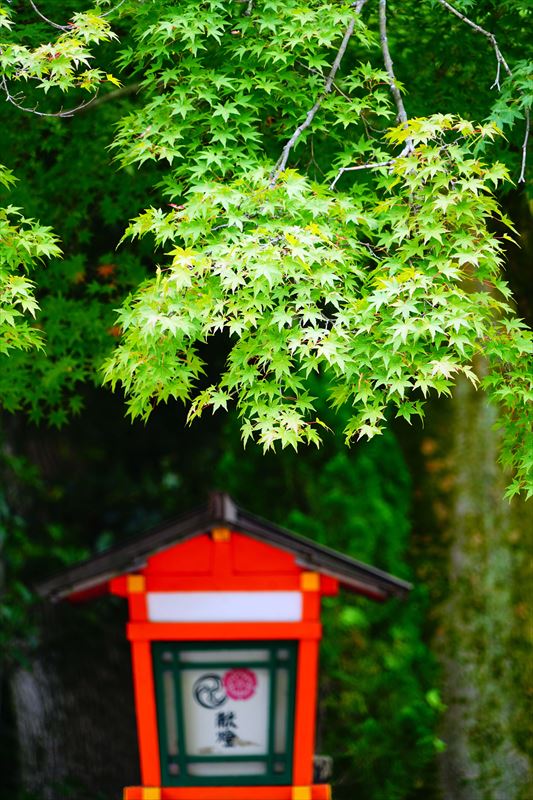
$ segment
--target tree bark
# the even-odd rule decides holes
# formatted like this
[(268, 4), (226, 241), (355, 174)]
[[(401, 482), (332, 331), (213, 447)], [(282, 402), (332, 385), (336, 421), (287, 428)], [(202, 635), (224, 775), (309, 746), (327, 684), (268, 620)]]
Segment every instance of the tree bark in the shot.
[(66, 797), (75, 797), (79, 800), (93, 800), (98, 795), (112, 800), (121, 798), (124, 785), (136, 785), (139, 781), (139, 766), (129, 650), (125, 637), (126, 610), (106, 607), (114, 600), (101, 600), (101, 609), (61, 608), (49, 610), (42, 627), (43, 641), (37, 652), (32, 654), (31, 668), (20, 666), (12, 671), (10, 678), (11, 704), (15, 721), (20, 785), (41, 800), (62, 800)]
[[(36, 624), (38, 642), (22, 633), (15, 645), (19, 653), (0, 653), (0, 674), (2, 685), (0, 716), (3, 732), (0, 754), (0, 795), (23, 790), (37, 800), (63, 800), (67, 797), (88, 800), (105, 797), (109, 800), (122, 797), (122, 787), (140, 783), (130, 654), (125, 631), (127, 616), (126, 604), (112, 597), (88, 604), (73, 606), (63, 602), (57, 606), (41, 605)], [(55, 470), (57, 458), (55, 438), (46, 432), (28, 432), (17, 429), (17, 417), (5, 424), (0, 444), (7, 455), (25, 453), (45, 478)], [(4, 502), (3, 515), (17, 515), (38, 525), (33, 492), (3, 464), (0, 500)]]
[(443, 800), (529, 800), (533, 776), (527, 704), (528, 639), (527, 612), (528, 589), (531, 585), (531, 550), (530, 535), (533, 528), (533, 501), (503, 499), (506, 478), (497, 464), (498, 436), (493, 427), (497, 414), (482, 392), (476, 392), (468, 382), (460, 381), (452, 401), (442, 403), (421, 443), (424, 471), (418, 505), (426, 531), (420, 544), (421, 577), (430, 584), (435, 606), (434, 648), (442, 668), (442, 698), (447, 707), (442, 720), (441, 737), (447, 745), (439, 760), (439, 779)]

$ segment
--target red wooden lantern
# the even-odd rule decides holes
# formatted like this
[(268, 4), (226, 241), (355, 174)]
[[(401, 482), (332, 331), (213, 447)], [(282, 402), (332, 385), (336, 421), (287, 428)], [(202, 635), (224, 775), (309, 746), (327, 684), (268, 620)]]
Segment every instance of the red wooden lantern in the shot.
[(42, 595), (54, 598), (84, 599), (107, 591), (127, 598), (129, 605), (128, 637), (131, 642), (142, 786), (124, 788), (124, 800), (330, 800), (330, 786), (313, 782), (318, 655), (321, 634), (320, 597), (338, 593), (339, 585), (379, 601), (408, 594), (410, 584), (258, 518), (237, 507), (227, 495), (215, 493), (207, 509), (188, 515), (91, 559), (40, 585)]

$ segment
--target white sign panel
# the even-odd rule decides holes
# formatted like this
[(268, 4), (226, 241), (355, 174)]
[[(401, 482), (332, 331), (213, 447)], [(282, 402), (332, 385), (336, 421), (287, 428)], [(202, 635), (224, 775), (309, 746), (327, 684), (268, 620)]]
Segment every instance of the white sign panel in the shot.
[(154, 622), (255, 622), (286, 621), (300, 621), (302, 617), (302, 593), (297, 591), (265, 591), (201, 592), (191, 591), (189, 592), (148, 592), (147, 596), (148, 618)]
[(238, 667), (189, 669), (182, 671), (182, 700), (185, 723), (187, 756), (222, 756), (226, 757), (264, 755), (268, 753), (268, 732), (270, 693), (270, 672), (265, 668)]

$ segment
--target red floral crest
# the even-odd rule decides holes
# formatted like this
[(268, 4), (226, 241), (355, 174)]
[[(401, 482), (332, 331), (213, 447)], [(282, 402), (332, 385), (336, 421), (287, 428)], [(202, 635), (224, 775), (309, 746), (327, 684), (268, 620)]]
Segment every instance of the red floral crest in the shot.
[(234, 700), (246, 700), (252, 697), (255, 693), (257, 682), (256, 674), (252, 670), (245, 668), (234, 668), (225, 673), (223, 680), (224, 687), (228, 697)]

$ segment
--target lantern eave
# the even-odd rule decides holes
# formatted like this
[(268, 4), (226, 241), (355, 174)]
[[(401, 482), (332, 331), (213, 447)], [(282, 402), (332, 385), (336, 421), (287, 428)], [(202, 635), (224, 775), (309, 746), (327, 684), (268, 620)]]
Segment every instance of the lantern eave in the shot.
[(39, 595), (53, 601), (64, 599), (82, 599), (104, 593), (109, 582), (118, 576), (142, 570), (150, 557), (174, 545), (209, 532), (219, 527), (228, 528), (293, 555), (300, 566), (337, 580), (342, 587), (377, 601), (383, 601), (393, 597), (405, 598), (412, 588), (411, 584), (384, 571), (299, 535), (255, 515), (236, 505), (230, 496), (220, 491), (211, 494), (208, 506), (166, 522), (140, 535), (100, 553), (41, 582), (35, 588)]

